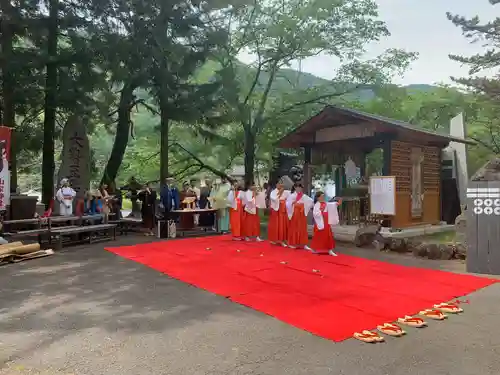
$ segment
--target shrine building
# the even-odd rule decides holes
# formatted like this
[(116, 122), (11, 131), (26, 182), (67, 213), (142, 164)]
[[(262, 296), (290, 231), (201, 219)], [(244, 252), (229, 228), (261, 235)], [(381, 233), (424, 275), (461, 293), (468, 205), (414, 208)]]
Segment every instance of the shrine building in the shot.
[[(335, 175), (336, 196), (343, 199), (341, 224), (346, 225), (357, 224), (377, 218), (384, 221), (387, 227), (402, 228), (425, 224), (439, 224), (443, 219), (442, 213), (446, 209), (447, 200), (451, 200), (453, 194), (443, 194), (442, 161), (442, 150), (452, 142), (474, 145), (472, 141), (418, 128), (408, 123), (339, 106), (328, 106), (316, 115), (285, 136), (277, 143), (277, 147), (284, 149), (302, 149), (304, 157), (303, 163), (305, 191), (311, 192), (313, 178), (320, 176)], [(374, 189), (378, 189), (377, 202), (370, 202), (370, 196)]]

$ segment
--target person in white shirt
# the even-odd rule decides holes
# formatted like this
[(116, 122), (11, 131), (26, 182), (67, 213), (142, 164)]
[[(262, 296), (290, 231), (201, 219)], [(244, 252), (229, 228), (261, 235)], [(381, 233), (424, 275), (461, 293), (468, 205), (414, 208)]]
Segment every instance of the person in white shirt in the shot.
[(312, 253), (327, 253), (333, 256), (337, 256), (334, 250), (335, 248), (335, 241), (332, 230), (332, 225), (337, 225), (339, 222), (338, 207), (341, 203), (340, 199), (334, 202), (326, 202), (325, 195), (322, 191), (318, 191), (315, 195), (315, 204), (313, 210), (314, 226), (313, 238), (310, 245)]
[(228, 194), (227, 200), (229, 204), (230, 230), (233, 240), (238, 241), (243, 239), (242, 229), (243, 221), (243, 205), (242, 200), (244, 192), (241, 186), (238, 182), (234, 182)]
[(243, 214), (242, 231), (246, 241), (249, 241), (254, 238), (256, 241), (261, 242), (260, 233), (260, 225), (259, 208), (265, 208), (265, 195), (258, 194), (255, 184), (247, 184), (242, 196)]
[(283, 181), (280, 179), (276, 185), (276, 187), (270, 194), (269, 204), (270, 208), (270, 216), (268, 230), (268, 239), (272, 244), (276, 244), (286, 246), (286, 240), (287, 242), (289, 220), (286, 208), (286, 201), (291, 192), (284, 189)]
[(58, 201), (60, 209), (60, 216), (72, 216), (73, 212), (73, 201), (77, 193), (70, 187), (68, 178), (63, 178), (61, 181), (61, 187), (56, 193), (56, 200)]
[(308, 239), (307, 216), (314, 204), (313, 199), (303, 193), (303, 186), (299, 183), (295, 183), (293, 191), (287, 198), (286, 204), (288, 216), (290, 220), (288, 230), (287, 243), (290, 248), (303, 248), (307, 250), (311, 250), (307, 245)]

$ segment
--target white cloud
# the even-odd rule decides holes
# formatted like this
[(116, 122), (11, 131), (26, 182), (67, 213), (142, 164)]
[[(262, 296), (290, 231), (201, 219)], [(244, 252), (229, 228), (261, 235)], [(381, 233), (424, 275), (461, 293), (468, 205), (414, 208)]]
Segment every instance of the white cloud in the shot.
[[(486, 0), (376, 0), (379, 6), (380, 18), (386, 22), (391, 33), (390, 37), (368, 46), (367, 51), (367, 58), (373, 57), (390, 48), (398, 48), (419, 53), (419, 58), (410, 68), (403, 77), (396, 79), (395, 83), (405, 84), (420, 83), (450, 83), (450, 76), (467, 76), (467, 68), (449, 59), (448, 54), (470, 55), (483, 51), (484, 47), (479, 44), (471, 44), (463, 37), (459, 28), (454, 26), (446, 17), (446, 11), (469, 17), (477, 15), (485, 22), (500, 16), (500, 6), (493, 6)], [(328, 56), (317, 56), (301, 62), (300, 67), (302, 71), (311, 73), (324, 78), (333, 78), (338, 64), (335, 59)], [(241, 56), (244, 61), (249, 62), (249, 56)], [(299, 70), (299, 64), (295, 63), (294, 68)]]

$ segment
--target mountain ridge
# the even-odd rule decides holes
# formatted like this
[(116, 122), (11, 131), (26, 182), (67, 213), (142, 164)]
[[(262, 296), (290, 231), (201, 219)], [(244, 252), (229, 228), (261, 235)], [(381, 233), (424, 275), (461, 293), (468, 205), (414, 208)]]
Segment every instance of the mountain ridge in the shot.
[[(290, 68), (284, 68), (279, 70), (271, 89), (271, 97), (274, 93), (281, 92), (289, 92), (291, 88), (295, 88), (299, 90), (305, 90), (320, 86), (331, 84), (330, 80), (319, 77), (311, 73), (298, 71)], [(209, 61), (201, 67), (196, 76), (196, 81), (209, 81), (214, 78), (216, 71), (220, 69), (220, 65), (214, 61)], [(397, 85), (406, 89), (410, 92), (426, 92), (434, 90), (437, 86), (426, 84), (411, 84), (407, 85)], [(252, 77), (255, 73), (255, 68), (240, 62), (236, 68), (238, 77)], [(357, 91), (351, 95), (362, 101), (373, 99), (376, 96), (374, 90), (365, 88)], [(262, 88), (267, 84), (269, 77), (269, 73), (264, 71), (259, 74), (258, 86)]]

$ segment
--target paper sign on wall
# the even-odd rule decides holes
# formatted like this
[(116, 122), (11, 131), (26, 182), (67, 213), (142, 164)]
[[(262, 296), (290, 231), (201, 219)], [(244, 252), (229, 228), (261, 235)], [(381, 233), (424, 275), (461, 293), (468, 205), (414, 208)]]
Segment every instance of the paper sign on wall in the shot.
[(395, 197), (396, 187), (396, 180), (395, 176), (372, 176), (370, 179), (370, 186), (369, 190), (370, 196), (370, 213), (377, 215), (396, 215), (396, 201)]

